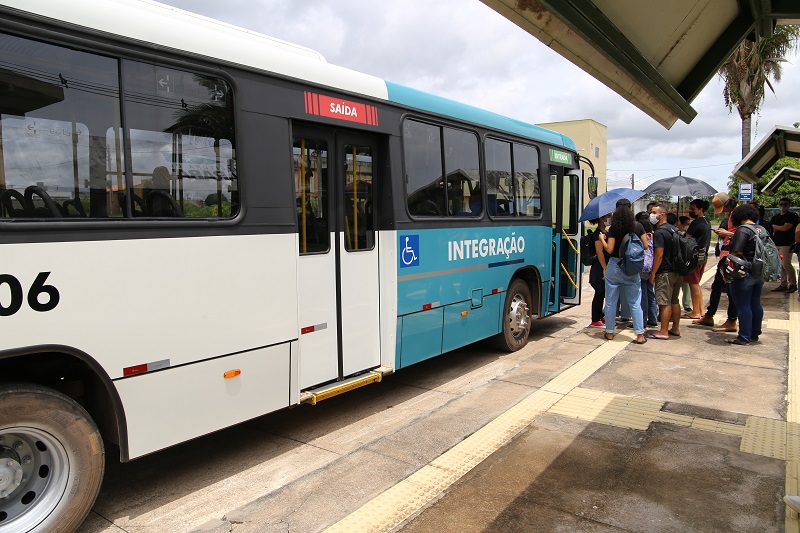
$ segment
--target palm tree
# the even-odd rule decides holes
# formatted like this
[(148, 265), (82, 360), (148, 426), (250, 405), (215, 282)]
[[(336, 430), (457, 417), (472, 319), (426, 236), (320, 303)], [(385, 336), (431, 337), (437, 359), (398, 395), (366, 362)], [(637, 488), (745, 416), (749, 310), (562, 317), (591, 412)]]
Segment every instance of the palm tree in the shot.
[(786, 61), (785, 56), (796, 48), (800, 39), (800, 26), (782, 25), (777, 27), (769, 38), (758, 38), (755, 42), (745, 39), (720, 68), (719, 73), (724, 82), (723, 95), (724, 101), (730, 112), (736, 106), (742, 121), (742, 158), (746, 156), (750, 150), (752, 115), (757, 112), (763, 102), (765, 84), (774, 93), (770, 77), (777, 83), (781, 78), (781, 63)]

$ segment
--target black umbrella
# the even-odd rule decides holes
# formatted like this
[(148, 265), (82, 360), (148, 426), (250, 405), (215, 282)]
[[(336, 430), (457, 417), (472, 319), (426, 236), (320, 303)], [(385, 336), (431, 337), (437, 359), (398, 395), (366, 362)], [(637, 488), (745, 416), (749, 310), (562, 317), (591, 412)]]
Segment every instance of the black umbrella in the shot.
[(700, 180), (684, 176), (680, 175), (658, 180), (646, 187), (643, 192), (647, 194), (652, 194), (674, 196), (692, 196), (696, 197), (703, 196), (713, 196), (718, 192), (710, 185)]

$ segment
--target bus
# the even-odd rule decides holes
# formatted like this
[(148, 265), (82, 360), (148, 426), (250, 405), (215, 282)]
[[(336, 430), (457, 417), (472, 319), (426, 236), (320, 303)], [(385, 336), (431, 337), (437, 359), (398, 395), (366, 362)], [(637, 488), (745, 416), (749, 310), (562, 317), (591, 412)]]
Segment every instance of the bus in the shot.
[(5, 532), (75, 530), (89, 512), (101, 486), (107, 448), (125, 462), (285, 407), (318, 401), (372, 382), (400, 369), (482, 339), (493, 338), (503, 350), (525, 347), (533, 321), (580, 304), (579, 222), (583, 182), (575, 143), (561, 134), (327, 63), (318, 52), (146, 0), (0, 0), (0, 530)]

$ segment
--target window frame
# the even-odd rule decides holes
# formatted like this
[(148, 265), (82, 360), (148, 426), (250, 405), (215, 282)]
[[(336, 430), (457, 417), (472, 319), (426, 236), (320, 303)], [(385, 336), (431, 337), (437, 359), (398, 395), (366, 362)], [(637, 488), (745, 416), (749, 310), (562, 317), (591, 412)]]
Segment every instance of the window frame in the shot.
[[(71, 35), (58, 28), (32, 27), (10, 23), (0, 27), (0, 33), (78, 52), (102, 56), (116, 61), (117, 68), (120, 127), (123, 135), (122, 144), (126, 188), (133, 180), (130, 154), (131, 148), (125, 113), (125, 87), (123, 83), (123, 61), (130, 61), (146, 63), (153, 66), (183, 71), (187, 73), (217, 77), (226, 83), (230, 89), (234, 139), (240, 139), (239, 85), (232, 75), (220, 68), (201, 63), (189, 57), (179, 57), (165, 50), (162, 55), (117, 44)], [(241, 223), (246, 213), (246, 184), (238, 178), (238, 171), (242, 161), (241, 148), (234, 146), (235, 156), (232, 160), (237, 173), (237, 187), (239, 194), (239, 207), (235, 215), (228, 218), (203, 218), (169, 217), (156, 218), (127, 216), (116, 218), (84, 218), (72, 217), (29, 219), (24, 218), (0, 219), (0, 232), (50, 231), (54, 230), (71, 231), (76, 228), (87, 229), (104, 229), (125, 227), (129, 229), (168, 228), (199, 226), (208, 228), (211, 222), (215, 227), (231, 227)], [(130, 203), (130, 195), (126, 194), (126, 202)]]
[[(532, 142), (524, 142), (489, 133), (485, 136), (483, 144), (482, 156), (486, 162), (486, 155), (485, 151), (486, 141), (491, 140), (507, 143), (511, 146), (511, 176), (513, 191), (512, 190), (515, 210), (514, 214), (506, 216), (491, 215), (486, 208), (487, 216), (493, 221), (506, 221), (510, 220), (521, 221), (540, 221), (544, 219), (544, 204), (542, 200), (542, 151), (540, 146)], [(538, 163), (537, 173), (538, 183), (540, 191), (540, 198), (541, 206), (538, 215), (530, 216), (524, 215), (519, 215), (517, 201), (519, 197), (517, 194), (517, 186), (515, 162), (515, 155), (514, 146), (518, 145), (533, 149), (536, 151)], [(488, 163), (485, 163), (484, 176), (489, 173)], [(488, 195), (488, 188), (486, 192)]]
[[(452, 124), (433, 120), (428, 117), (423, 117), (415, 115), (404, 115), (400, 123), (401, 139), (402, 177), (404, 197), (403, 202), (406, 213), (411, 220), (418, 221), (482, 221), (487, 213), (486, 206), (485, 181), (483, 145), (483, 140), (479, 132), (460, 125), (456, 126)], [(481, 214), (477, 216), (459, 216), (446, 213), (442, 215), (420, 215), (412, 214), (409, 208), (408, 197), (409, 199), (408, 186), (407, 150), (404, 135), (405, 121), (412, 121), (439, 128), (439, 148), (441, 167), (440, 177), (446, 180), (446, 167), (444, 133), (444, 128), (450, 129), (474, 135), (476, 140), (478, 162), (479, 180), (478, 184), (481, 189)], [(448, 197), (448, 188), (444, 186), (444, 193), (445, 207), (449, 206)]]

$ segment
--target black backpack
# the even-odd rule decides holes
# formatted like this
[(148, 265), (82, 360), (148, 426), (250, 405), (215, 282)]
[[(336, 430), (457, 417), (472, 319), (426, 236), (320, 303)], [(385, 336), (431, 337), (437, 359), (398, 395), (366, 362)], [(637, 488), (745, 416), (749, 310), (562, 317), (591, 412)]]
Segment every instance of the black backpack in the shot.
[(673, 231), (672, 250), (672, 254), (670, 266), (672, 272), (675, 272), (682, 276), (688, 275), (696, 269), (699, 263), (700, 253), (700, 247), (695, 239), (678, 231)]
[(582, 264), (586, 266), (591, 266), (597, 256), (593, 238), (594, 233), (590, 230), (587, 234), (581, 237), (580, 242), (580, 255)]

